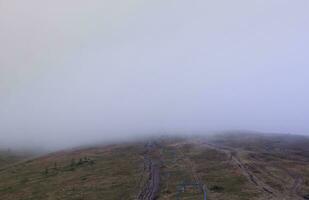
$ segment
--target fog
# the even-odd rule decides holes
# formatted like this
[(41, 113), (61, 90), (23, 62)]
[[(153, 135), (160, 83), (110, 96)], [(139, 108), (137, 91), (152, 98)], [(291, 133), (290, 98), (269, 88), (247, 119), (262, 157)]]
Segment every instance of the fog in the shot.
[(0, 146), (20, 146), (60, 148), (101, 141), (123, 140), (158, 134), (206, 132), (235, 129), (304, 134), (309, 133), (309, 94), (308, 90), (309, 82), (309, 0), (236, 0), (232, 1), (186, 0), (90, 0), (86, 1), (78, 0), (0, 0)]

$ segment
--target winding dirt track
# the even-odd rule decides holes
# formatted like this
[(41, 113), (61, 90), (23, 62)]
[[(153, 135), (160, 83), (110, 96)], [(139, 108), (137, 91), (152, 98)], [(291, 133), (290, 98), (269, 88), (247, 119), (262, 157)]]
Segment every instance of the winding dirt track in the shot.
[(298, 195), (298, 193), (303, 183), (303, 178), (297, 175), (291, 176), (294, 180), (293, 186), (286, 192), (283, 193), (273, 188), (261, 179), (254, 175), (254, 173), (250, 171), (250, 169), (243, 164), (239, 156), (238, 155), (237, 151), (231, 148), (212, 144), (210, 143), (203, 143), (203, 145), (205, 145), (210, 148), (226, 153), (230, 158), (233, 162), (233, 163), (237, 165), (243, 174), (258, 188), (262, 191), (264, 192), (265, 196), (267, 196), (267, 199), (276, 200), (289, 200), (287, 199), (299, 200), (304, 199)]
[(223, 147), (216, 145), (208, 143), (203, 143), (208, 147), (224, 153), (228, 155), (235, 165), (240, 169), (244, 176), (245, 176), (257, 187), (267, 195), (269, 199), (276, 199), (275, 197), (277, 196), (275, 191), (274, 190), (259, 179), (252, 173), (248, 170), (248, 169), (241, 161), (234, 150), (227, 147)]
[(158, 156), (158, 145), (154, 143), (149, 143), (145, 144), (146, 152), (144, 156), (144, 168), (145, 172), (143, 172), (148, 174), (147, 181), (142, 188), (139, 194), (137, 199), (140, 200), (154, 200), (156, 199), (159, 192), (160, 186), (160, 168), (161, 162)]

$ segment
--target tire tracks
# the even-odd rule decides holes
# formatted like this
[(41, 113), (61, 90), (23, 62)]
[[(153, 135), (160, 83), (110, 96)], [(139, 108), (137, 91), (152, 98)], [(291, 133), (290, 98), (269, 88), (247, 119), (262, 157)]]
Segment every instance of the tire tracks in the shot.
[(203, 145), (205, 145), (208, 147), (224, 153), (228, 155), (229, 156), (231, 161), (240, 169), (243, 175), (247, 177), (250, 182), (254, 184), (260, 191), (264, 192), (265, 195), (268, 196), (268, 199), (285, 199), (280, 197), (282, 197), (282, 196), (279, 191), (276, 190), (264, 182), (253, 174), (242, 162), (238, 155), (237, 156), (237, 151), (228, 147), (221, 146), (209, 143), (203, 143)]
[(161, 163), (158, 144), (157, 144), (153, 142), (148, 142), (145, 146), (146, 151), (144, 157), (144, 173), (148, 174), (146, 183), (143, 186), (137, 198), (139, 200), (154, 200), (156, 199), (160, 189), (160, 171)]

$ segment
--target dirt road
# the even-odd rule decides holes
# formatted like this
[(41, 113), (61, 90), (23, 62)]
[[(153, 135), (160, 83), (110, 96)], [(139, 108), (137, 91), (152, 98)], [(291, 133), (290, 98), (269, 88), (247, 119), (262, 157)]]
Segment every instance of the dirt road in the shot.
[(145, 145), (145, 149), (146, 151), (144, 157), (144, 173), (148, 174), (147, 180), (143, 186), (138, 196), (138, 200), (155, 200), (157, 197), (160, 187), (160, 168), (161, 164), (158, 145), (156, 143), (150, 142)]

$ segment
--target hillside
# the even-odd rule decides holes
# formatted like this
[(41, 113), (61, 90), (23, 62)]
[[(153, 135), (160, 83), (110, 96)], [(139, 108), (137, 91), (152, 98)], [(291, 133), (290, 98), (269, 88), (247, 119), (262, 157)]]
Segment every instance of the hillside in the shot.
[(267, 199), (304, 199), (309, 193), (309, 139), (303, 136), (277, 135), (270, 136), (259, 134), (224, 134), (215, 136), (184, 138), (178, 138), (168, 137), (142, 142), (89, 147), (58, 152), (34, 159), (16, 163), (0, 170), (0, 199), (13, 200), (39, 200), (44, 199), (91, 200), (102, 199), (106, 200), (121, 199), (158, 199), (162, 200), (173, 199), (203, 199), (204, 194), (207, 193), (207, 199), (220, 200), (228, 199), (232, 200)]
[(10, 165), (18, 162), (22, 162), (24, 160), (28, 159), (32, 157), (37, 156), (37, 153), (32, 151), (26, 150), (25, 151), (19, 150), (14, 150), (14, 151), (10, 149), (1, 149), (0, 147), (0, 169), (3, 168), (4, 168)]

